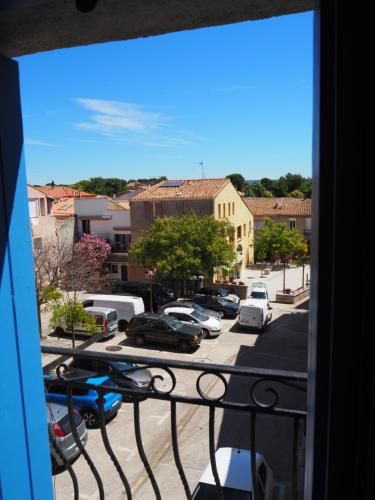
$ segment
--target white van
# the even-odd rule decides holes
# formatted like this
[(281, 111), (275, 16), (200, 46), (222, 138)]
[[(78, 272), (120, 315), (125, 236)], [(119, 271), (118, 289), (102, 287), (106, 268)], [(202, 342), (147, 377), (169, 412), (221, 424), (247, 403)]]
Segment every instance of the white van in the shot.
[[(114, 335), (118, 330), (117, 314), (115, 309), (102, 307), (86, 307), (85, 312), (89, 315), (93, 316), (97, 327), (97, 331), (93, 332), (88, 331), (86, 325), (82, 324), (76, 326), (74, 330), (77, 335), (88, 336), (92, 337), (100, 333), (103, 333), (103, 337), (106, 338)], [(60, 325), (55, 328), (55, 333), (58, 335), (65, 334), (72, 334), (65, 322)]]
[(141, 297), (118, 295), (109, 295), (104, 294), (100, 295), (95, 294), (95, 295), (89, 294), (91, 295), (85, 295), (82, 303), (85, 308), (90, 307), (105, 307), (115, 309), (117, 313), (118, 325), (119, 331), (125, 331), (128, 323), (134, 316), (145, 312), (144, 303)]
[(253, 282), (251, 285), (251, 289), (250, 298), (254, 299), (255, 300), (268, 300), (268, 286), (266, 282), (258, 281), (260, 282)]
[(272, 309), (267, 300), (257, 300), (247, 299), (241, 304), (238, 316), (238, 321), (239, 325), (244, 327), (253, 328), (260, 330), (264, 330), (272, 318)]

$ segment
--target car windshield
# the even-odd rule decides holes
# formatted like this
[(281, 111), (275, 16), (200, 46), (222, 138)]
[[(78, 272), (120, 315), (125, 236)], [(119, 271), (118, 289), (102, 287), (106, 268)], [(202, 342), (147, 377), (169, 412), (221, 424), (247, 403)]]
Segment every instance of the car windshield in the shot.
[(219, 292), (221, 296), (225, 296), (229, 295), (228, 291), (222, 288), (221, 288), (217, 290), (219, 291), (217, 292)]
[(223, 305), (221, 306), (226, 306), (228, 305), (226, 301), (221, 298), (218, 298), (217, 300), (218, 304)]
[(194, 310), (190, 315), (199, 321), (206, 321), (210, 318), (209, 317), (202, 313), (196, 310)]
[[(216, 486), (214, 485), (203, 483), (199, 483), (195, 491), (192, 496), (193, 500), (216, 500), (218, 497), (218, 492)], [(223, 500), (251, 500), (252, 496), (251, 492), (242, 491), (230, 488), (223, 488)]]
[(202, 313), (204, 312), (204, 308), (198, 304), (195, 303), (191, 303), (190, 307), (191, 307), (197, 311), (198, 311)]
[(261, 291), (252, 291), (251, 296), (252, 298), (259, 299), (265, 299), (266, 297), (266, 293)]
[(178, 320), (175, 319), (170, 322), (171, 329), (172, 328), (174, 330), (178, 330), (182, 327), (184, 326), (182, 322)]

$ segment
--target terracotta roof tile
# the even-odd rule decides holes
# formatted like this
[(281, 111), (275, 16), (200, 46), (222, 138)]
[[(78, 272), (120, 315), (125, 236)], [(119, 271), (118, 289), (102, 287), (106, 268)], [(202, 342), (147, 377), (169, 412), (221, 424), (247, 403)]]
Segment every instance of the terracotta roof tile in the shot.
[(302, 216), (311, 217), (311, 199), (300, 199), (291, 197), (275, 198), (260, 198), (253, 197), (249, 198), (243, 198), (246, 204), (254, 216), (255, 217), (262, 217), (277, 215)]
[(69, 217), (73, 215), (74, 215), (74, 199), (75, 198), (72, 197), (68, 198), (63, 198), (53, 204), (52, 209), (52, 215), (56, 217), (62, 216), (65, 217)]
[(49, 197), (56, 199), (67, 197), (94, 197), (97, 195), (92, 194), (65, 186), (38, 186), (35, 188), (44, 193)]
[[(179, 180), (174, 180), (162, 181), (146, 190), (131, 198), (131, 202), (143, 201), (166, 200), (174, 200), (178, 199), (183, 200), (206, 199), (214, 199), (219, 193), (230, 181), (228, 178), (217, 178), (215, 179), (201, 179)], [(175, 186), (170, 185), (174, 183), (181, 183), (181, 185)], [(165, 183), (169, 183), (170, 187), (165, 186)]]

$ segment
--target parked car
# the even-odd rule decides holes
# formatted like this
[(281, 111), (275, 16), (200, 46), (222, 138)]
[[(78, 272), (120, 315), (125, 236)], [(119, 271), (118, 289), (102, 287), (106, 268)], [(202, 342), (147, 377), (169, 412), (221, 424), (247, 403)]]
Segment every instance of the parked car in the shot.
[(176, 307), (170, 307), (165, 309), (164, 314), (175, 318), (185, 323), (196, 324), (200, 326), (202, 330), (206, 335), (206, 337), (217, 336), (219, 335), (222, 329), (222, 325), (220, 321), (216, 318), (212, 318), (192, 308)]
[(127, 330), (127, 336), (133, 339), (138, 346), (142, 346), (147, 342), (152, 342), (177, 346), (181, 352), (187, 352), (200, 345), (201, 341), (205, 338), (205, 334), (199, 326), (190, 324), (186, 324), (169, 316), (149, 313), (144, 313), (133, 318), (129, 323)]
[[(145, 282), (119, 281), (115, 281), (112, 285), (112, 294), (121, 294), (137, 296), (142, 298), (144, 303), (145, 311), (150, 311), (150, 291), (149, 284)], [(157, 283), (152, 283), (152, 294), (153, 310), (157, 311), (159, 306), (168, 302), (175, 300), (177, 298), (173, 290), (166, 289), (161, 285)]]
[(238, 296), (234, 294), (230, 294), (226, 289), (222, 288), (215, 289), (215, 288), (208, 287), (204, 287), (200, 289), (199, 288), (198, 293), (201, 294), (212, 296), (218, 296), (230, 302), (237, 304), (239, 304), (240, 300)]
[[(115, 310), (111, 308), (99, 307), (85, 307), (85, 312), (94, 317), (97, 327), (97, 332), (92, 332), (88, 331), (87, 326), (83, 324), (77, 325), (75, 328), (75, 333), (85, 336), (93, 336), (102, 333), (104, 338), (107, 338), (115, 335), (118, 330), (117, 314)], [(56, 334), (61, 335), (65, 333), (72, 334), (71, 330), (67, 327), (66, 323), (63, 323), (56, 327), (55, 330)]]
[(192, 308), (201, 313), (213, 318), (220, 319), (223, 317), (223, 313), (219, 311), (219, 312), (208, 309), (206, 309), (200, 305), (194, 302), (193, 299), (181, 299), (159, 306), (158, 311), (159, 314), (163, 314), (165, 309), (169, 307), (179, 307)]
[(251, 290), (250, 297), (251, 298), (255, 300), (264, 300), (268, 301), (268, 287), (267, 283), (263, 282), (254, 282), (253, 281)]
[(197, 294), (193, 299), (194, 302), (198, 304), (207, 309), (210, 309), (219, 312), (223, 313), (223, 318), (236, 318), (238, 313), (239, 307), (237, 304), (231, 303), (226, 301), (220, 297), (207, 295), (203, 295)]
[[(97, 426), (100, 421), (98, 401), (99, 397), (98, 392), (90, 388), (72, 388), (73, 405), (77, 409), (84, 420), (88, 428), (93, 428)], [(53, 384), (53, 380), (58, 380), (56, 375), (44, 375), (45, 382), (52, 382), (52, 384), (46, 384), (46, 398), (48, 402), (57, 403), (67, 405), (68, 400), (66, 392), (66, 387), (57, 384)], [(110, 392), (104, 395), (104, 418), (107, 420), (116, 415), (120, 408), (122, 403), (122, 395)], [(83, 380), (85, 383), (97, 386), (104, 385), (115, 387), (117, 386), (107, 376), (101, 377), (97, 377), (93, 376)]]
[[(87, 370), (94, 372), (97, 374), (107, 376), (118, 386), (126, 389), (128, 388), (142, 392), (145, 392), (149, 390), (152, 377), (151, 372), (147, 369), (138, 369), (136, 364), (128, 362), (121, 362), (106, 360), (95, 360), (78, 358), (74, 358), (69, 365), (71, 368)], [(134, 399), (130, 396), (123, 395), (123, 400), (129, 401)], [(140, 400), (143, 398), (137, 398)]]
[[(49, 436), (52, 467), (54, 471), (64, 465), (61, 455), (65, 458), (66, 461), (70, 462), (79, 455), (81, 451), (76, 442), (73, 435), (69, 416), (68, 407), (65, 405), (51, 402), (47, 402), (46, 407)], [(78, 436), (83, 446), (87, 444), (88, 435), (85, 422), (77, 410), (73, 409), (73, 418)], [(61, 454), (56, 451), (56, 446)]]
[(102, 307), (114, 309), (117, 314), (118, 327), (119, 331), (125, 331), (126, 326), (132, 317), (138, 314), (145, 312), (144, 304), (142, 298), (137, 296), (132, 296), (96, 294), (97, 295), (86, 295), (82, 303), (85, 308), (90, 307)]
[(240, 326), (244, 327), (255, 328), (259, 330), (264, 330), (272, 318), (272, 308), (269, 304), (267, 300), (255, 300), (250, 298), (243, 302), (241, 305), (238, 316), (238, 322)]
[[(231, 448), (220, 448), (215, 452), (216, 465), (219, 478), (223, 491), (223, 500), (249, 500), (253, 499), (253, 485), (251, 473), (251, 455), (249, 450)], [(272, 471), (265, 459), (260, 453), (256, 453), (256, 476), (258, 495), (259, 500), (272, 500), (274, 493), (274, 476)], [(199, 482), (192, 495), (193, 500), (216, 500), (218, 496), (216, 485), (211, 466), (209, 463), (202, 475)]]

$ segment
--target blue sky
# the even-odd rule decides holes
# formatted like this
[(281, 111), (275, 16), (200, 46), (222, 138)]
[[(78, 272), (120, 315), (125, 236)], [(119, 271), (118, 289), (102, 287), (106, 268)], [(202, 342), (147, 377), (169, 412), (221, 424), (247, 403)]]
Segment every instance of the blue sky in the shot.
[(129, 178), (151, 177), (165, 175), (169, 178), (201, 178), (201, 160), (206, 177), (221, 177), (237, 171), (247, 179), (276, 178), (290, 171), (307, 176), (311, 173), (312, 108), (312, 12), (266, 20), (189, 31), (142, 39), (61, 50), (19, 58), (27, 175), (30, 183), (42, 184), (53, 180), (57, 183), (69, 183), (95, 176)]

